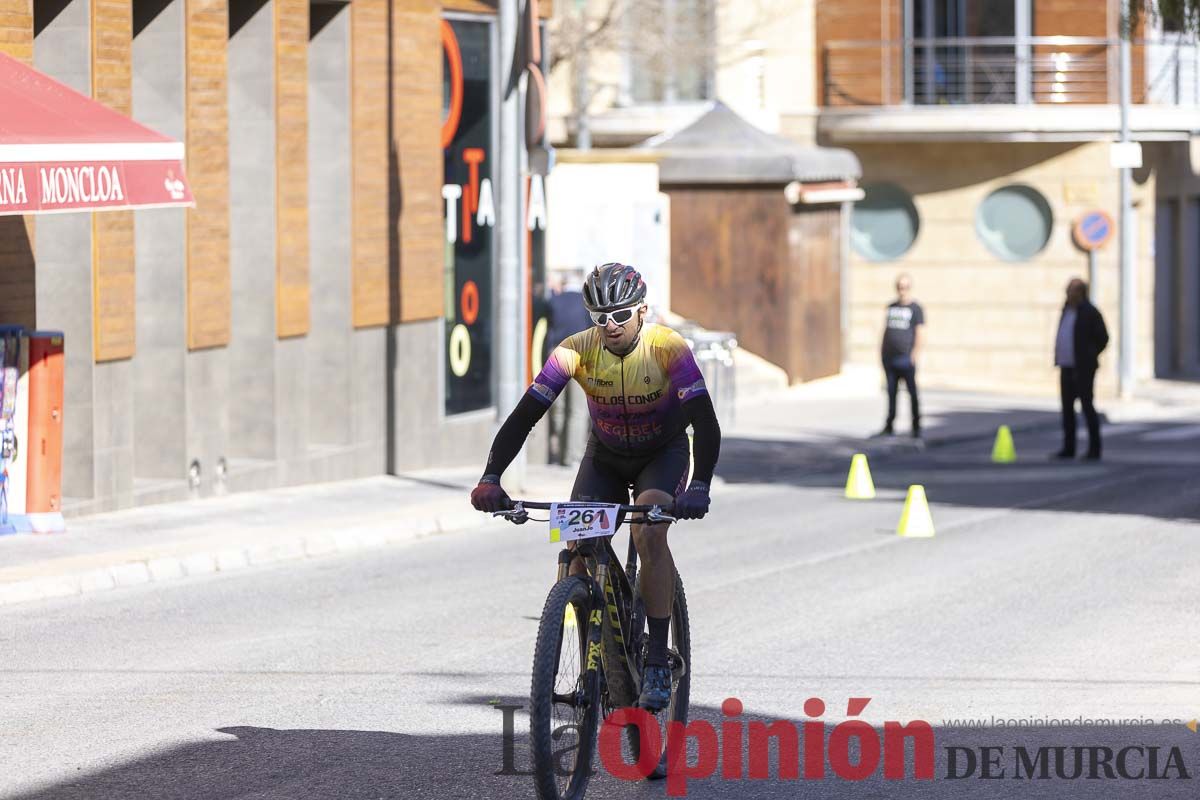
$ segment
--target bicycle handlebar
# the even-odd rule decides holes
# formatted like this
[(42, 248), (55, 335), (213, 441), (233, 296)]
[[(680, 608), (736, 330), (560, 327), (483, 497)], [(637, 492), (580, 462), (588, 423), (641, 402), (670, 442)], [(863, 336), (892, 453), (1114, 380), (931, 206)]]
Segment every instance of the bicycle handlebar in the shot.
[[(617, 509), (622, 513), (640, 513), (644, 515), (641, 519), (625, 520), (625, 522), (651, 523), (674, 522), (678, 519), (670, 514), (674, 507), (674, 503), (665, 505), (629, 504), (620, 504)], [(494, 512), (492, 516), (501, 516), (516, 524), (523, 524), (529, 520), (528, 510), (549, 510), (552, 504), (548, 502), (516, 500), (510, 509)]]
[[(665, 511), (673, 509), (673, 504), (658, 505), (644, 504), (619, 504), (619, 511), (626, 513), (641, 513), (653, 511)], [(514, 502), (514, 507), (519, 505), (527, 509), (540, 510), (550, 510), (552, 503), (548, 502), (519, 500)]]

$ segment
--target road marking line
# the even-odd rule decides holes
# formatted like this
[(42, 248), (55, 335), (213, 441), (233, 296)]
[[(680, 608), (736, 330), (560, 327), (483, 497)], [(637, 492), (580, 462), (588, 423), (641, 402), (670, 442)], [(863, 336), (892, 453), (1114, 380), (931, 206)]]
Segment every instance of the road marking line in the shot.
[(1200, 437), (1200, 424), (1189, 425), (1150, 432), (1139, 437), (1139, 440), (1145, 442), (1157, 442), (1176, 441)]
[[(991, 509), (941, 525), (942, 534), (961, 529), (972, 527), (980, 523), (994, 520), (1018, 510), (1044, 511), (1053, 509), (1044, 506), (1063, 500), (1123, 483), (1149, 471), (1143, 470), (1132, 475), (1124, 474), (1069, 490), (1026, 500), (1007, 507)], [(898, 536), (891, 536), (880, 540), (788, 562), (733, 576), (721, 581), (703, 583), (698, 587), (698, 591), (709, 591), (786, 572), (794, 569), (811, 566), (887, 547), (908, 540)]]
[[(1147, 423), (1135, 423), (1129, 424), (1117, 423), (1106, 426), (1104, 430), (1104, 437), (1125, 436), (1144, 432), (1153, 429), (1154, 425)], [(1080, 428), (1086, 432), (1086, 426)]]
[(735, 584), (759, 579), (797, 568), (811, 566), (853, 555), (893, 545), (905, 540), (897, 536), (894, 536), (877, 541), (809, 557), (741, 574), (719, 581), (701, 584), (698, 591), (707, 591), (726, 587)]

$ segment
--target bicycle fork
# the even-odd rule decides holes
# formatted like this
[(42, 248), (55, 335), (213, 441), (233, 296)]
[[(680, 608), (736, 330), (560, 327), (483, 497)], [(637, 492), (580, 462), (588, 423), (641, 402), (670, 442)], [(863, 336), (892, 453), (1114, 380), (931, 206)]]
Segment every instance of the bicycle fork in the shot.
[[(599, 697), (600, 685), (602, 678), (602, 613), (605, 606), (604, 595), (600, 588), (606, 583), (608, 567), (607, 559), (597, 558), (596, 576), (589, 583), (589, 592), (591, 600), (587, 613), (587, 646), (583, 669), (583, 681), (584, 697), (588, 699)], [(575, 550), (564, 549), (559, 553), (558, 579), (562, 580), (568, 577), (571, 562), (578, 554)]]

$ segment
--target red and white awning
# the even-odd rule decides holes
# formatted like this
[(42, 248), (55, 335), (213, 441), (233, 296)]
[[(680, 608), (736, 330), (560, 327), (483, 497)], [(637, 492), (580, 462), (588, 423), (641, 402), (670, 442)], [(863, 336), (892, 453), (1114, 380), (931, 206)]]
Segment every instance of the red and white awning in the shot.
[(195, 205), (183, 171), (184, 146), (83, 95), (0, 52), (0, 215), (110, 210)]

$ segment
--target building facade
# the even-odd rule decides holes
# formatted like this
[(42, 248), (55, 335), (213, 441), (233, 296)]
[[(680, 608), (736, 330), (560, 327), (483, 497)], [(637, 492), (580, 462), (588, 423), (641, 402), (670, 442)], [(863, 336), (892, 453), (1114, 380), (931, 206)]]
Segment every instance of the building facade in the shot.
[(557, 146), (574, 146), (579, 142), (580, 108), (588, 109), (585, 122), (592, 142), (599, 147), (629, 146), (666, 131), (684, 127), (704, 111), (708, 102), (719, 99), (762, 130), (786, 135), (804, 144), (812, 143), (817, 104), (814, 84), (802, 78), (810, 71), (814, 56), (813, 0), (589, 0), (577, 3), (558, 3), (552, 30), (556, 56), (550, 76), (550, 137)]
[[(495, 372), (487, 356), (496, 339), (492, 278), (498, 260), (491, 239), (496, 217), (520, 211), (499, 206), (490, 163), (495, 154), (501, 67), (496, 42), (496, 5), (475, 0), (355, 0), (351, 3), (298, 0), (0, 0), (0, 50), (186, 145), (186, 166), (196, 208), (0, 218), (0, 323), (64, 331), (66, 343), (63, 492), (67, 512), (97, 511), (143, 503), (477, 461), (490, 438), (496, 419)], [(446, 68), (457, 48), (456, 72)]]
[[(1101, 359), (1098, 392), (1115, 392), (1121, 320), (1117, 236), (1090, 258), (1074, 242), (1073, 227), (1092, 211), (1119, 219), (1118, 172), (1110, 162), (1110, 145), (1118, 133), (1119, 3), (1051, 0), (846, 0), (818, 3), (816, 77), (821, 106), (818, 128), (820, 140), (853, 149), (862, 161), (866, 198), (857, 206), (851, 233), (851, 361), (877, 364), (884, 314), (897, 273), (909, 272), (929, 322), (921, 369), (926, 381), (950, 387), (1049, 392), (1056, 387), (1052, 348), (1065, 285), (1072, 276), (1092, 277), (1092, 298), (1107, 319), (1113, 343)], [(1142, 26), (1131, 34), (1132, 134), (1142, 145), (1142, 167), (1134, 171), (1135, 264), (1134, 361), (1137, 378), (1200, 376), (1200, 252), (1200, 197), (1189, 144), (1200, 123), (1200, 82), (1195, 41), (1166, 26)]]
[[(1084, 218), (1098, 213), (1119, 220), (1118, 171), (1112, 166), (1110, 144), (1118, 135), (1118, 53), (1122, 27), (1119, 0), (756, 0), (744, 3), (672, 0), (638, 3), (591, 0), (582, 4), (560, 4), (554, 30), (563, 61), (551, 71), (551, 136), (565, 148), (578, 144), (582, 125), (595, 147), (620, 148), (689, 124), (717, 98), (765, 131), (852, 150), (862, 163), (865, 198), (856, 204), (844, 250), (849, 254), (842, 297), (847, 362), (877, 365), (886, 307), (898, 273), (910, 272), (929, 321), (921, 368), (924, 381), (934, 385), (1044, 393), (1057, 391), (1052, 349), (1066, 282), (1075, 275), (1093, 278), (1093, 294), (1114, 336), (1098, 379), (1101, 394), (1116, 392), (1120, 315), (1118, 239), (1115, 235), (1090, 258), (1075, 242), (1074, 229)], [(1141, 145), (1142, 167), (1134, 170), (1134, 366), (1137, 377), (1200, 378), (1200, 163), (1200, 66), (1195, 39), (1162, 20), (1145, 20), (1131, 35), (1132, 135)], [(586, 35), (579, 19), (581, 7), (587, 11)]]

